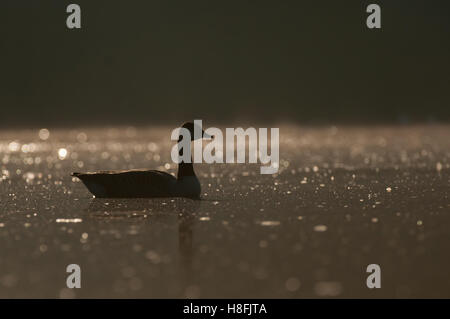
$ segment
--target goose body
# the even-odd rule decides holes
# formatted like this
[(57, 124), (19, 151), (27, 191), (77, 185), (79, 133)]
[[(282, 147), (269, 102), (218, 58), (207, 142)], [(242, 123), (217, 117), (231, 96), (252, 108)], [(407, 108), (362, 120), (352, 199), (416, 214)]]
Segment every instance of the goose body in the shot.
[(102, 171), (90, 173), (74, 173), (71, 175), (79, 178), (91, 193), (98, 198), (140, 198), (163, 197), (183, 197), (198, 198), (201, 191), (200, 183), (195, 175), (191, 176), (183, 176), (177, 179), (172, 175), (164, 172), (153, 170), (129, 170), (127, 171)]
[[(72, 173), (71, 175), (80, 179), (87, 188), (95, 197), (102, 198), (142, 198), (165, 197), (180, 197), (199, 198), (201, 191), (201, 187), (198, 179), (194, 172), (192, 160), (188, 163), (181, 161), (178, 165), (178, 173), (177, 177), (162, 171), (152, 170), (133, 170), (111, 171), (102, 171), (87, 173)], [(194, 132), (194, 123), (186, 123), (182, 126), (191, 132), (191, 140), (193, 140)], [(202, 137), (207, 135), (202, 131)], [(182, 148), (179, 153), (182, 155)]]

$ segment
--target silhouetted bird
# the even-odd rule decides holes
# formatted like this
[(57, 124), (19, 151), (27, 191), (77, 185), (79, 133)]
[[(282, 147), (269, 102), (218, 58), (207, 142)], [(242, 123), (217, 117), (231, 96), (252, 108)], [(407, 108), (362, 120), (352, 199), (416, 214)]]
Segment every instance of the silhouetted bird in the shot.
[[(102, 171), (86, 173), (72, 173), (71, 175), (80, 179), (91, 193), (96, 197), (101, 198), (138, 198), (161, 197), (180, 197), (199, 198), (201, 191), (201, 187), (198, 179), (194, 172), (192, 160), (186, 164), (182, 159), (178, 166), (178, 173), (177, 178), (165, 172), (154, 170), (133, 170), (111, 171)], [(189, 130), (192, 142), (194, 139), (194, 124), (190, 122), (183, 124), (182, 128)], [(202, 137), (211, 138), (201, 129)], [(178, 141), (181, 142), (181, 134)], [(179, 154), (182, 155), (182, 148)]]

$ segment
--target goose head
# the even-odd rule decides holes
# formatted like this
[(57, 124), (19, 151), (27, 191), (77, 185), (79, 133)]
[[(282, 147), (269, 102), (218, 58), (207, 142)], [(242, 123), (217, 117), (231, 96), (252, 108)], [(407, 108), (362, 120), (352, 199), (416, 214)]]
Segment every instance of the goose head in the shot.
[[(214, 138), (214, 136), (208, 134), (198, 125), (194, 123), (190, 122), (186, 122), (180, 127), (186, 129), (190, 132), (191, 140), (192, 141), (202, 138)], [(201, 130), (201, 136), (200, 136), (196, 138), (195, 133), (196, 129), (197, 131)]]

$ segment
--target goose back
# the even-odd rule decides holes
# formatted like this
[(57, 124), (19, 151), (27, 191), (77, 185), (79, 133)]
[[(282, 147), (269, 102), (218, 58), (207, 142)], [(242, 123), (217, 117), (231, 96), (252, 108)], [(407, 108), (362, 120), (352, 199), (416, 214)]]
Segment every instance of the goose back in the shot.
[(131, 170), (129, 171), (103, 171), (92, 173), (73, 173), (72, 175), (78, 177), (95, 197), (102, 198), (137, 198), (160, 197), (171, 197), (176, 195), (177, 189), (177, 179), (170, 174), (164, 172), (153, 170)]

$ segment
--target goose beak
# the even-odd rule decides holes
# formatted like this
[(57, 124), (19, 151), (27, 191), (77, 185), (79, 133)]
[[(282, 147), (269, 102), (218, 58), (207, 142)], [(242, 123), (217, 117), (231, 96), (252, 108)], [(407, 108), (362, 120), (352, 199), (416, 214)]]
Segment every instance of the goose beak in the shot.
[(202, 131), (203, 137), (203, 138), (210, 139), (214, 139), (214, 135), (207, 134), (206, 132)]

